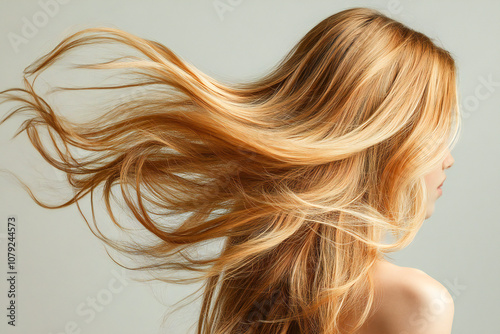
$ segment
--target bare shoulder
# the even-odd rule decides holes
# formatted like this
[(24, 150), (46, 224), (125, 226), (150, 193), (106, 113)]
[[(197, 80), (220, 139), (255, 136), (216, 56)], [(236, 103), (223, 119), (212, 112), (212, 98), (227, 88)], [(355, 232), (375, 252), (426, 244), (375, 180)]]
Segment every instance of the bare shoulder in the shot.
[(401, 267), (383, 260), (374, 269), (374, 278), (377, 290), (376, 307), (373, 324), (384, 333), (413, 334), (447, 334), (451, 333), (454, 311), (453, 299), (447, 289), (439, 282), (421, 270), (407, 267)]

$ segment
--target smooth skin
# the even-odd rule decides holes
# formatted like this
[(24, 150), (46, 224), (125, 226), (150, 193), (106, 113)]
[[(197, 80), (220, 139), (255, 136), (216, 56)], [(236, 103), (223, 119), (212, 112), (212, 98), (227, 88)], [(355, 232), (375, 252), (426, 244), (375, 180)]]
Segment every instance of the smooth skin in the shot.
[(441, 196), (438, 190), (439, 185), (444, 181), (446, 177), (444, 171), (449, 168), (454, 164), (454, 159), (452, 156), (450, 151), (448, 149), (448, 153), (443, 160), (442, 163), (437, 166), (429, 173), (424, 177), (428, 194), (427, 212), (426, 219), (430, 217), (434, 211), (435, 205), (435, 201)]
[[(451, 334), (454, 312), (454, 304), (453, 299), (449, 292), (440, 282), (418, 269), (398, 266), (381, 258), (374, 266), (373, 275), (375, 286), (375, 297), (374, 306), (369, 319), (356, 334)], [(446, 177), (444, 171), (453, 165), (454, 161), (450, 151), (440, 164), (424, 177), (429, 196), (426, 219), (430, 217), (434, 211), (436, 200), (442, 195), (438, 188)]]

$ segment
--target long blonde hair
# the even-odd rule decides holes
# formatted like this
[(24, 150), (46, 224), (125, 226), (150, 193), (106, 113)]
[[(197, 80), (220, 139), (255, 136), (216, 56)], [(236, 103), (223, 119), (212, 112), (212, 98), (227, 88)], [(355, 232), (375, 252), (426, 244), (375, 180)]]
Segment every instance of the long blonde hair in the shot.
[[(15, 101), (23, 104), (3, 119), (0, 124), (17, 112), (32, 111), (36, 113), (18, 132), (27, 131), (32, 144), (52, 166), (66, 173), (75, 195), (61, 205), (44, 204), (23, 184), (38, 205), (55, 209), (71, 205), (102, 184), (106, 207), (115, 226), (122, 227), (111, 211), (112, 186), (119, 184), (128, 209), (153, 238), (151, 242), (111, 240), (98, 229), (92, 233), (118, 251), (141, 257), (142, 265), (133, 269), (163, 273), (155, 279), (173, 283), (204, 282), (203, 300), (196, 333), (354, 333), (367, 319), (374, 303), (373, 264), (385, 254), (409, 245), (425, 219), (427, 195), (423, 178), (443, 157), (461, 128), (454, 57), (423, 35), (371, 8), (351, 8), (327, 17), (310, 30), (266, 76), (250, 82), (222, 83), (201, 72), (162, 44), (113, 28), (88, 28), (72, 34), (25, 70), (25, 87), (1, 91), (3, 101)], [(117, 101), (100, 116), (80, 124), (58, 114), (35, 91), (27, 78), (41, 73), (70, 50), (97, 43), (118, 43), (139, 52), (140, 56), (120, 57), (108, 62), (79, 65), (80, 69), (118, 69), (132, 75), (132, 81), (119, 85), (80, 88), (58, 87), (63, 90), (144, 88), (144, 92), (131, 101)], [(46, 125), (58, 153), (55, 157), (42, 145), (37, 127)], [(200, 256), (200, 247), (212, 241), (223, 241), (222, 248), (210, 256)], [(93, 153), (87, 157), (75, 157), (68, 148), (73, 147)], [(174, 271), (193, 273), (193, 278), (174, 279)], [(162, 220), (168, 217), (175, 219), (171, 226)], [(383, 242), (384, 236), (392, 236), (391, 242)]]

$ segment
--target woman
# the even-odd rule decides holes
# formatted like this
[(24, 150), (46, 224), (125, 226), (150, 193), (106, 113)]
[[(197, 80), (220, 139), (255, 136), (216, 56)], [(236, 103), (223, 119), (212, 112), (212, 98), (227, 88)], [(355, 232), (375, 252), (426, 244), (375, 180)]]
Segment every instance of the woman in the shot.
[[(308, 32), (269, 74), (252, 82), (224, 85), (198, 70), (158, 42), (147, 40), (117, 29), (103, 28), (86, 29), (71, 35), (25, 70), (26, 76), (36, 75), (32, 83), (25, 79), (25, 89), (11, 89), (0, 92), (3, 99), (22, 103), (1, 122), (17, 112), (29, 110), (36, 113), (19, 131), (26, 130), (34, 146), (51, 165), (65, 172), (76, 194), (60, 206), (43, 203), (30, 193), (35, 203), (46, 208), (60, 208), (76, 202), (102, 184), (105, 202), (114, 224), (123, 229), (110, 210), (111, 186), (119, 184), (128, 209), (153, 239), (145, 241), (118, 242), (89, 227), (95, 235), (116, 250), (140, 257), (138, 269), (146, 270), (166, 282), (204, 282), (203, 300), (197, 334), (234, 333), (412, 333), (450, 333), (453, 316), (453, 300), (444, 286), (418, 269), (398, 267), (385, 259), (386, 254), (409, 245), (425, 219), (431, 216), (446, 170), (454, 163), (450, 152), (461, 127), (456, 84), (456, 66), (451, 54), (421, 34), (371, 8), (351, 8), (327, 17)], [(55, 113), (49, 104), (33, 90), (35, 78), (73, 48), (100, 43), (118, 43), (139, 51), (140, 56), (122, 57), (107, 62), (79, 66), (88, 69), (117, 69), (133, 76), (123, 85), (64, 89), (143, 89), (132, 101), (119, 100), (94, 120), (77, 123)], [(46, 124), (58, 154), (52, 156), (42, 143), (36, 128)], [(213, 253), (199, 247), (222, 240), (222, 248)], [(74, 157), (71, 146), (92, 152), (92, 156)], [(175, 269), (198, 275), (190, 278), (173, 279)]]

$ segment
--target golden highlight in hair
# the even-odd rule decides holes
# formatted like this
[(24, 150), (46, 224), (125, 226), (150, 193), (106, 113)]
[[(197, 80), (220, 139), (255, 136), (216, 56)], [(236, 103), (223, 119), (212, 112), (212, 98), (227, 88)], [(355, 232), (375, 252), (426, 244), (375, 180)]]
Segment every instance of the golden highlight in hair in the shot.
[[(137, 269), (163, 273), (155, 279), (173, 283), (203, 282), (203, 296), (197, 334), (248, 333), (354, 333), (366, 320), (374, 303), (373, 264), (385, 254), (408, 246), (425, 219), (426, 192), (423, 176), (441, 160), (461, 128), (455, 63), (450, 53), (419, 33), (371, 8), (350, 8), (327, 17), (310, 30), (269, 73), (253, 81), (224, 84), (201, 72), (163, 45), (114, 28), (86, 28), (67, 37), (52, 50), (25, 69), (24, 87), (1, 91), (2, 102), (13, 101), (22, 104), (0, 121), (26, 110), (35, 113), (17, 132), (26, 131), (32, 144), (48, 163), (66, 174), (75, 194), (60, 206), (41, 202), (23, 182), (31, 197), (41, 207), (55, 209), (71, 205), (102, 185), (105, 205), (115, 226), (123, 228), (111, 212), (112, 185), (118, 185), (129, 211), (151, 237), (151, 242), (112, 240), (98, 229), (91, 231), (106, 244), (123, 253), (141, 257)], [(119, 70), (132, 76), (126, 84), (77, 88), (57, 87), (62, 90), (143, 88), (143, 93), (128, 101), (117, 101), (96, 118), (78, 123), (58, 114), (33, 88), (36, 77), (71, 50), (101, 43), (121, 45), (138, 52), (140, 56), (119, 57), (107, 62), (77, 65), (88, 70)], [(219, 253), (201, 257), (198, 247), (217, 240), (224, 241)], [(47, 127), (57, 155), (51, 154), (41, 140), (38, 127)], [(192, 278), (174, 279), (174, 271), (195, 274)], [(70, 148), (82, 149), (90, 155), (76, 158)], [(176, 224), (163, 222), (169, 216)], [(392, 236), (391, 242), (383, 242), (386, 236)]]

